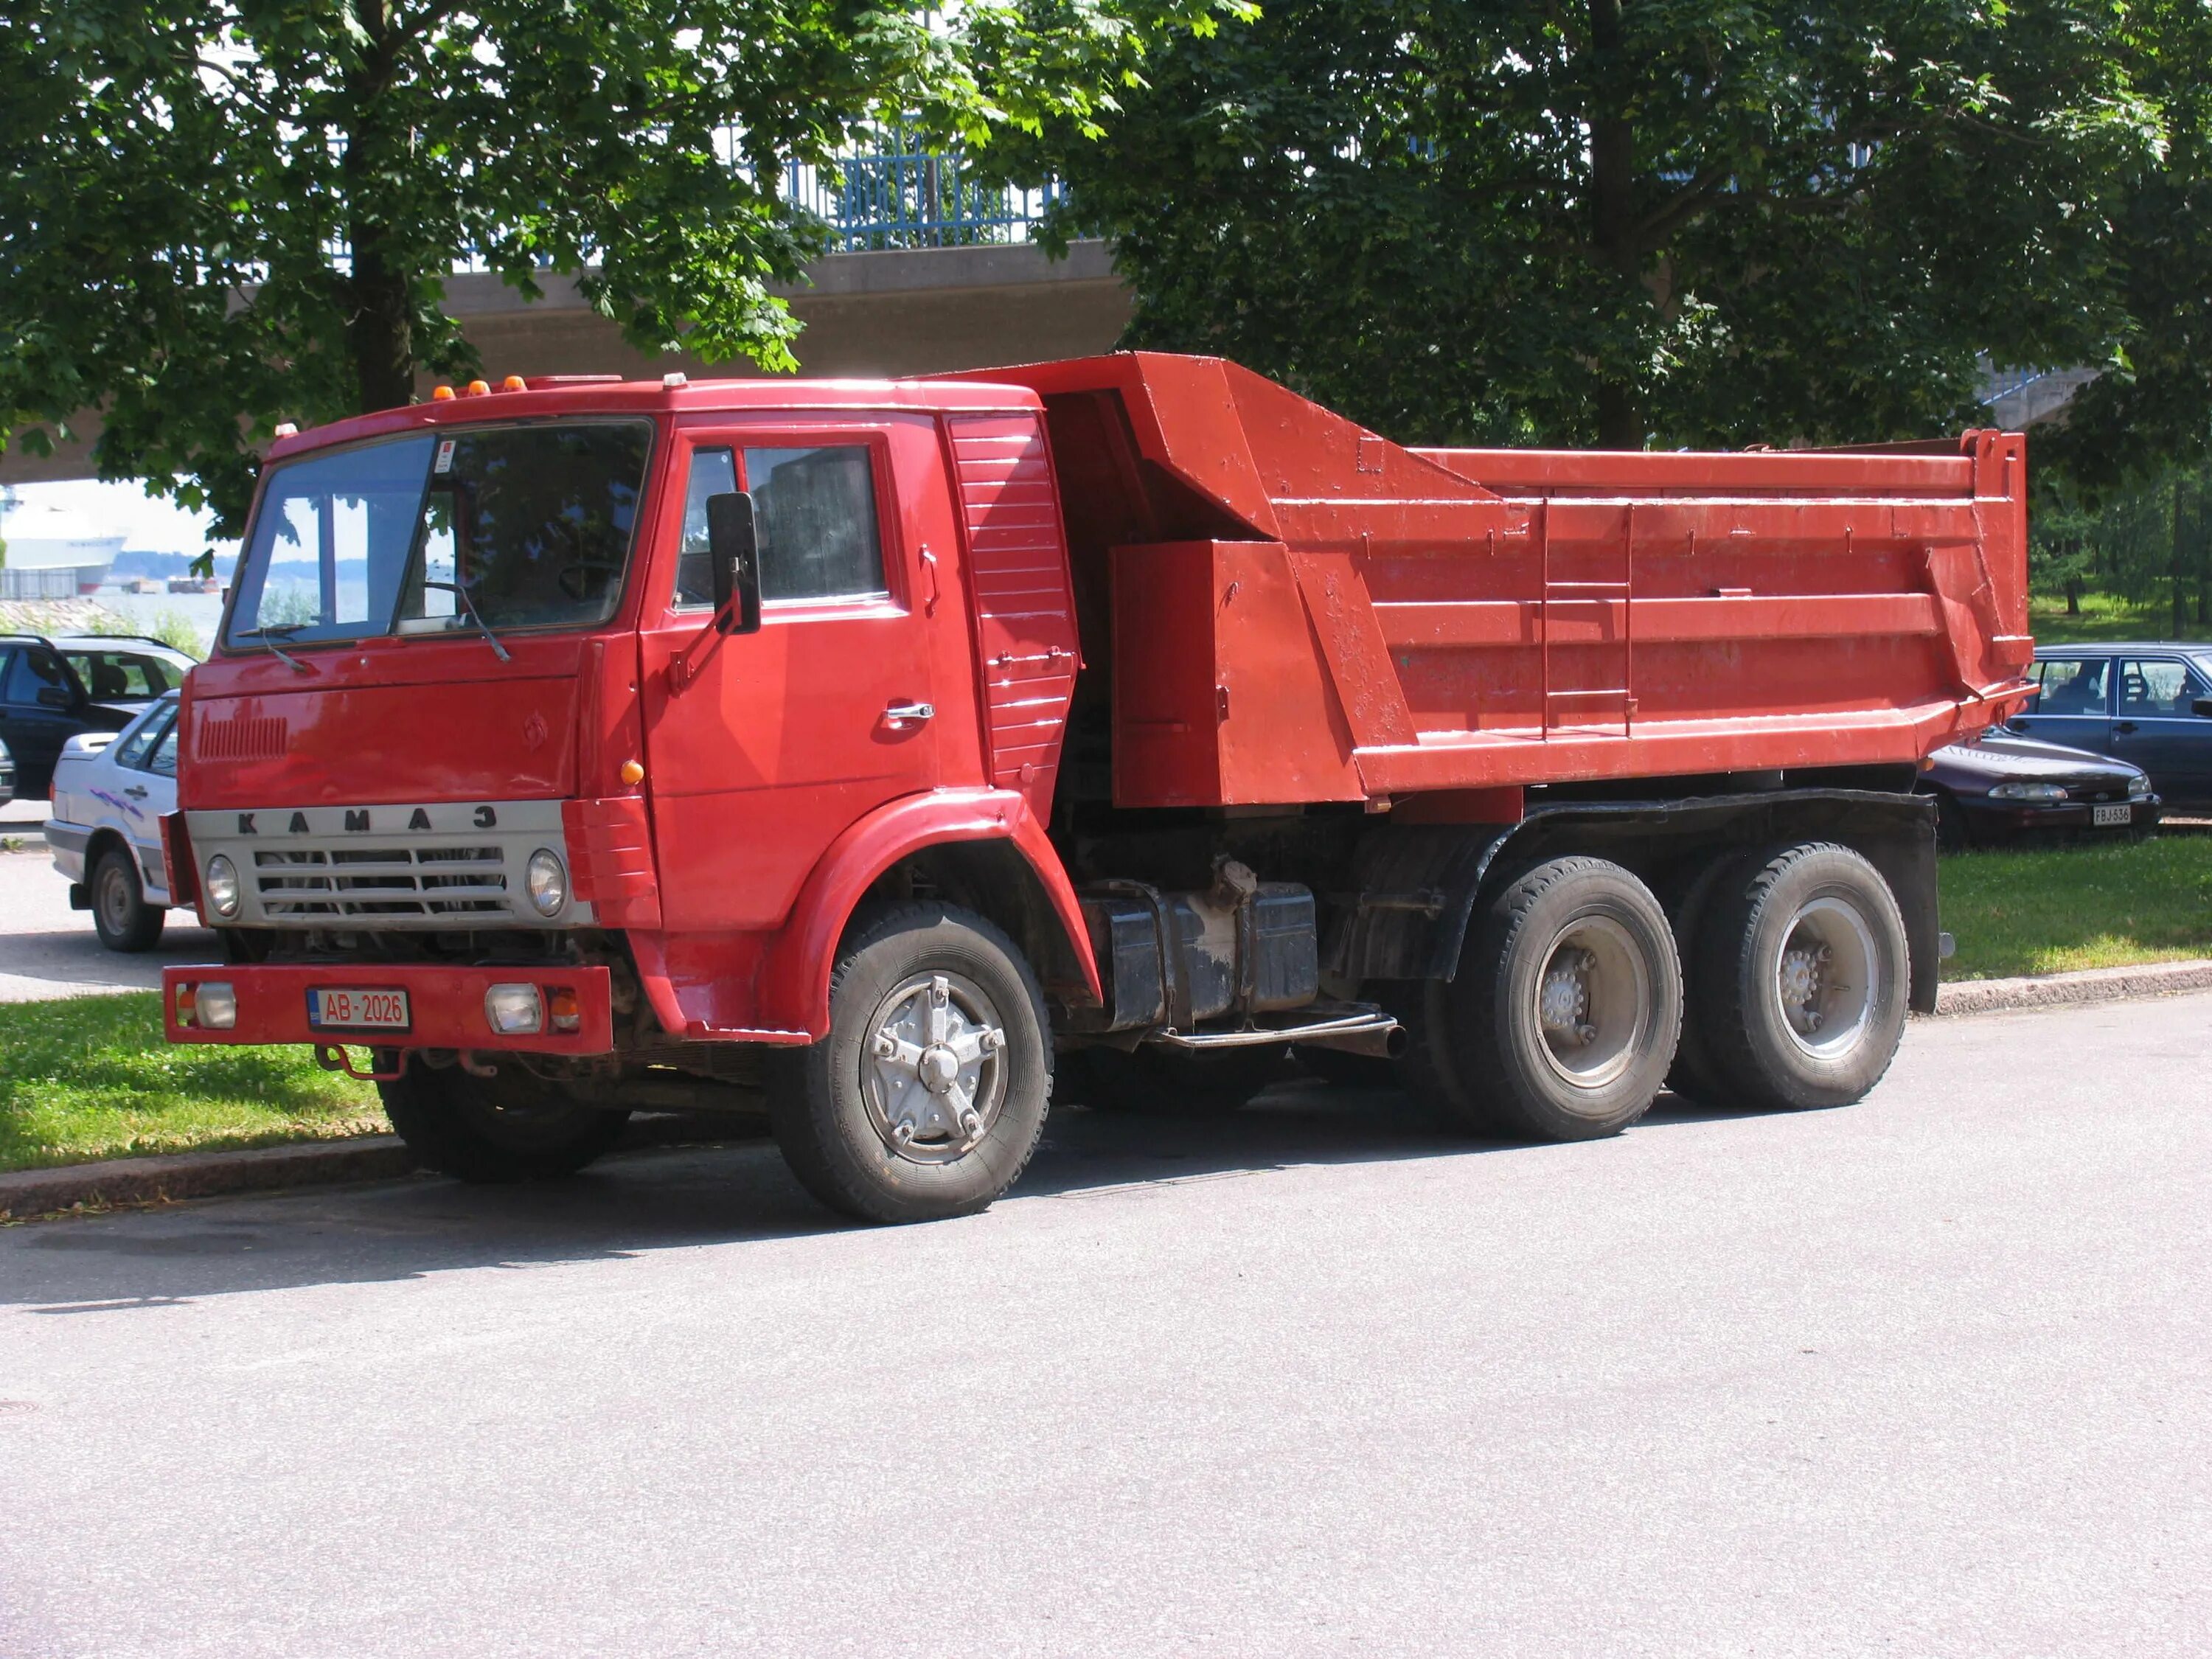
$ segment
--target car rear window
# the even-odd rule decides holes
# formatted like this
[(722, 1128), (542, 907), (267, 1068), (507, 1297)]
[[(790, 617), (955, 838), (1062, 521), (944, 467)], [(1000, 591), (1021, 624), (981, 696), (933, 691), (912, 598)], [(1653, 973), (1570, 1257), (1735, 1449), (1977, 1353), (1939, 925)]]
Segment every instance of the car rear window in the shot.
[(71, 650), (63, 653), (93, 699), (139, 699), (160, 696), (174, 688), (179, 682), (169, 665), (153, 656), (134, 652)]

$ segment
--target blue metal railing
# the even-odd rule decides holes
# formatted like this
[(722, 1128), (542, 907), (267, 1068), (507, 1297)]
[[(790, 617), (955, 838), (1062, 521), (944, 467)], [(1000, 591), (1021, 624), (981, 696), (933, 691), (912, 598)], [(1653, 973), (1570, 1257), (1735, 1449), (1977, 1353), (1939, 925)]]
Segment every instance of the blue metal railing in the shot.
[(1066, 196), (1056, 179), (1036, 189), (1022, 190), (982, 183), (957, 147), (937, 152), (922, 149), (896, 127), (838, 155), (834, 168), (787, 163), (781, 187), (785, 200), (823, 220), (830, 227), (834, 252), (1016, 243), (1028, 240), (1046, 214)]

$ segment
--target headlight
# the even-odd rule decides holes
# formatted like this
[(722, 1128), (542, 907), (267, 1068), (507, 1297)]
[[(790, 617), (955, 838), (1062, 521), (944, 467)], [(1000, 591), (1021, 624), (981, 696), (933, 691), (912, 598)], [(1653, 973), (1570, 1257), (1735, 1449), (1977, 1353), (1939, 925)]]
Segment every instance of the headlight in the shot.
[(568, 902), (568, 875), (560, 856), (548, 849), (540, 849), (532, 855), (526, 867), (526, 888), (532, 904), (542, 915), (550, 918), (557, 915)]
[(2146, 775), (2138, 774), (2129, 780), (2128, 793), (2131, 799), (2147, 798), (2151, 793), (2150, 781)]
[(235, 867), (227, 855), (216, 854), (209, 860), (204, 872), (204, 890), (210, 908), (219, 916), (228, 917), (237, 915), (240, 902), (240, 885)]
[(2064, 787), (2052, 783), (2033, 782), (2006, 782), (1996, 786), (1988, 792), (1992, 799), (2039, 802), (2062, 801), (2067, 797)]
[(488, 988), (485, 997), (485, 1012), (489, 1027), (495, 1032), (505, 1036), (535, 1034), (544, 1029), (543, 1005), (538, 988), (533, 984), (496, 984)]
[(237, 1000), (232, 983), (214, 981), (179, 985), (176, 996), (176, 1018), (179, 1026), (217, 1030), (235, 1029), (237, 1016)]

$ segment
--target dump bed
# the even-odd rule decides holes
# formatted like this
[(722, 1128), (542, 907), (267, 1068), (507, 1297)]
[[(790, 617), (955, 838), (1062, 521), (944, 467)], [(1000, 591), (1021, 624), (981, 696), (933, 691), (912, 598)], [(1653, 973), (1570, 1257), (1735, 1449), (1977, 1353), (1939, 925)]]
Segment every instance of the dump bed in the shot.
[(1998, 718), (2027, 689), (2025, 445), (2019, 434), (1970, 431), (1954, 444), (1881, 451), (1668, 454), (1406, 449), (1221, 360), (1138, 353), (983, 372), (972, 378), (1031, 386), (1043, 397), (1071, 550), (1087, 670), (1079, 700), (1110, 703), (1115, 801), (1124, 806), (1270, 804), (1501, 789), (1547, 781), (1908, 763)]

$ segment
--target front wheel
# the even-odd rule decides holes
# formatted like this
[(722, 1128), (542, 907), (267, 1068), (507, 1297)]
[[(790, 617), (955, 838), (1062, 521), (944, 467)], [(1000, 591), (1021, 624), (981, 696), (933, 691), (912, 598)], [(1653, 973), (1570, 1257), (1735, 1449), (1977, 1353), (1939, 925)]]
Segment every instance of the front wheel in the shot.
[(457, 1066), (434, 1069), (411, 1057), (399, 1079), (378, 1084), (386, 1114), (395, 1129), (424, 1165), (468, 1182), (491, 1184), (572, 1175), (613, 1148), (630, 1115), (627, 1110), (600, 1109), (579, 1101), (562, 1086), (533, 1075), (516, 1059), (500, 1059), (492, 1076), (474, 1075)]
[(1628, 870), (1604, 860), (1576, 856), (1556, 859), (1529, 870), (1499, 892), (1470, 936), (1457, 978), (1444, 991), (1446, 1073), (1459, 1092), (1499, 1127), (1549, 1141), (1583, 1140), (1617, 1133), (1645, 1113), (1661, 1087), (1674, 1055), (1682, 1010), (1681, 969), (1667, 915), (1650, 890)]
[(940, 903), (905, 903), (878, 912), (849, 930), (831, 977), (829, 1036), (817, 1043), (778, 1054), (771, 1079), (770, 1115), (781, 1150), (799, 1182), (828, 1207), (864, 1222), (904, 1223), (969, 1214), (984, 1210), (1018, 1180), (1039, 1140), (1053, 1085), (1050, 1041), (1040, 990), (1016, 945), (985, 918)]
[(161, 939), (166, 912), (147, 902), (133, 856), (121, 848), (111, 845), (95, 860), (88, 886), (95, 931), (104, 946), (117, 952), (137, 953), (149, 950)]

